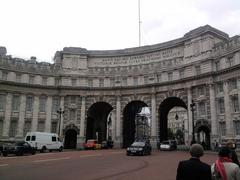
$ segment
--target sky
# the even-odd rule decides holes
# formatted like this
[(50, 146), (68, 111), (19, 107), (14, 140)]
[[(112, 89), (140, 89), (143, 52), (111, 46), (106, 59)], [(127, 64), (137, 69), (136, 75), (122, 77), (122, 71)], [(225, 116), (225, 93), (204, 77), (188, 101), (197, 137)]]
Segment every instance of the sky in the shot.
[[(0, 0), (0, 46), (7, 47), (7, 54), (28, 60), (31, 56), (35, 56), (39, 62), (48, 62), (53, 63), (53, 58), (56, 51), (60, 51), (65, 47), (81, 47), (90, 50), (109, 50), (129, 48), (139, 46), (139, 21), (138, 0)], [(222, 31), (226, 32), (229, 36), (240, 35), (240, 0), (140, 0), (140, 16), (141, 46), (147, 45), (151, 45), (168, 41), (183, 37), (184, 34), (195, 28), (208, 24)]]

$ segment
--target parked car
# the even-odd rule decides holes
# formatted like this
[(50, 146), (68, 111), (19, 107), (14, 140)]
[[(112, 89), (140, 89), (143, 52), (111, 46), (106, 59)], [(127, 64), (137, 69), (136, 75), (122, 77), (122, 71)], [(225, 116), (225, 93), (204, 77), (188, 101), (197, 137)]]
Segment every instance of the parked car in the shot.
[(93, 149), (91, 150), (101, 149), (101, 144), (98, 143), (96, 139), (89, 139), (89, 141), (88, 139), (86, 143), (84, 143), (83, 147), (84, 145), (84, 149)]
[(26, 142), (17, 142), (13, 144), (5, 144), (3, 145), (2, 154), (3, 156), (7, 156), (9, 154), (23, 155), (24, 154), (30, 154), (34, 155), (36, 153), (36, 149), (30, 146), (30, 144)]
[(107, 141), (102, 141), (101, 146), (102, 149), (107, 149), (111, 148), (112, 150), (113, 146), (113, 141), (109, 140)]
[(150, 142), (148, 141), (137, 141), (133, 142), (131, 146), (127, 148), (126, 155), (150, 155), (151, 153), (152, 148)]
[(167, 140), (160, 143), (160, 150), (164, 150), (162, 151), (166, 150), (169, 151), (178, 149), (177, 148), (177, 142), (174, 140)]

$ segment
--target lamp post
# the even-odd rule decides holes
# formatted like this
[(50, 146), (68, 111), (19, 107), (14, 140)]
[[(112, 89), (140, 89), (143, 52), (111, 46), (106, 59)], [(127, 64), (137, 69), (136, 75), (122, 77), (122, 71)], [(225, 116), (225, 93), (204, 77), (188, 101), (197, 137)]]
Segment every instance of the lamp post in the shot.
[(65, 111), (60, 108), (61, 109), (57, 110), (58, 115), (59, 113), (59, 119), (58, 130), (59, 138), (61, 134), (60, 135), (61, 129), (61, 118), (64, 113), (64, 112)]
[(193, 102), (193, 99), (192, 102), (190, 105), (191, 110), (192, 114), (192, 138), (191, 145), (195, 143), (196, 143), (195, 138), (194, 125), (194, 108), (196, 104)]

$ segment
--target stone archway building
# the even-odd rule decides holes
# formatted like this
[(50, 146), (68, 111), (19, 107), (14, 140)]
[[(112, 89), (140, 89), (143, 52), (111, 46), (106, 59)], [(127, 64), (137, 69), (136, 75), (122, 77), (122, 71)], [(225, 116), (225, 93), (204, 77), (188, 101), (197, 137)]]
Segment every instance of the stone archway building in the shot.
[[(66, 128), (72, 123), (80, 131), (77, 136), (77, 146), (86, 140), (86, 119), (88, 110), (95, 102), (105, 102), (112, 106), (111, 118), (112, 122), (112, 136), (116, 147), (121, 147), (122, 142), (123, 112), (124, 107), (131, 101), (142, 101), (150, 108), (152, 119), (151, 140), (155, 146), (159, 138), (159, 106), (167, 97), (178, 97), (186, 104), (188, 117), (187, 126), (189, 140), (191, 139), (192, 125), (192, 116), (190, 105), (193, 99), (196, 105), (194, 115), (195, 122), (202, 120), (211, 128), (211, 140), (215, 139), (222, 140), (230, 138), (237, 140), (240, 146), (240, 36), (235, 36), (230, 38), (227, 34), (210, 26), (206, 25), (193, 30), (187, 33), (181, 38), (163, 43), (147, 46), (117, 50), (94, 51), (81, 48), (67, 47), (61, 51), (57, 51), (54, 58), (54, 63), (39, 62), (33, 57), (29, 60), (14, 58), (6, 54), (6, 48), (2, 47), (0, 51), (0, 141), (22, 140), (26, 132), (31, 131), (59, 132), (62, 137)], [(63, 118), (59, 118), (57, 111), (61, 107), (65, 112)]]

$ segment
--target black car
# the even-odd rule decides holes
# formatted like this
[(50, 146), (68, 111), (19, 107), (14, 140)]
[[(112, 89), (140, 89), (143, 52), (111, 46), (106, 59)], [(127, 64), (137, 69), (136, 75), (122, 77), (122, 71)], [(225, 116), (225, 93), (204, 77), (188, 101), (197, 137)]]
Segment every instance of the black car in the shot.
[(152, 148), (150, 142), (146, 141), (135, 141), (131, 146), (127, 148), (127, 152), (125, 153), (129, 156), (130, 155), (150, 155), (151, 153)]
[(15, 154), (19, 156), (25, 154), (30, 154), (34, 155), (36, 153), (36, 149), (32, 147), (26, 142), (16, 142), (18, 143), (10, 144), (5, 144), (3, 145), (2, 154), (3, 156), (7, 156), (9, 154)]

